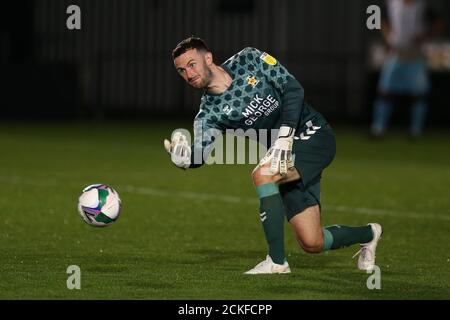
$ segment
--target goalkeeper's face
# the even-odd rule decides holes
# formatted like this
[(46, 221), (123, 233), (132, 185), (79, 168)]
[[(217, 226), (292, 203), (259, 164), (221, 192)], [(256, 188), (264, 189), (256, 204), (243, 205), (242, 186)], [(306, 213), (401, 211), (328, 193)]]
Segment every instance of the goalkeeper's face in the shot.
[(174, 59), (174, 64), (177, 71), (184, 80), (190, 85), (195, 88), (199, 89), (203, 89), (207, 88), (211, 80), (212, 73), (210, 67), (212, 63), (212, 56), (210, 52), (206, 52), (195, 49), (190, 49), (184, 53)]

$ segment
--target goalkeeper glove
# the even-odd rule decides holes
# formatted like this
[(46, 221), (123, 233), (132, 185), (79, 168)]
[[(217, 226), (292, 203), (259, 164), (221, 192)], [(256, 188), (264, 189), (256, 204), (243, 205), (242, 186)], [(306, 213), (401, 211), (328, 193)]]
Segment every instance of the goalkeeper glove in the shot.
[(295, 129), (285, 126), (281, 126), (279, 130), (278, 137), (273, 146), (269, 150), (271, 161), (270, 171), (273, 175), (278, 173), (283, 176), (287, 174), (288, 170), (292, 168), (294, 165), (292, 158), (292, 154), (293, 138), (295, 133)]
[(171, 156), (171, 160), (176, 166), (180, 168), (185, 169), (189, 167), (191, 163), (191, 148), (188, 143), (186, 136), (178, 131), (173, 134), (171, 142), (165, 138), (164, 142), (164, 146), (166, 150)]

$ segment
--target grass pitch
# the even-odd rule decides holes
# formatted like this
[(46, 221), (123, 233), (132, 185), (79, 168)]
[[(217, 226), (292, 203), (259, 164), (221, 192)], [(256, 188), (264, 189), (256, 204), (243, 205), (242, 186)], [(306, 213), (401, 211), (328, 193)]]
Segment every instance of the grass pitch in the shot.
[[(377, 264), (381, 270), (381, 290), (369, 290), (366, 285), (369, 274), (356, 269), (356, 260), (351, 258), (358, 248), (352, 247), (317, 255), (304, 254), (296, 244), (290, 227), (286, 223), (286, 249), (293, 274), (274, 276), (248, 276), (241, 274), (265, 258), (266, 246), (258, 215), (258, 204), (250, 177), (253, 165), (218, 165), (183, 171), (174, 167), (162, 147), (162, 141), (176, 126), (190, 128), (191, 124), (95, 124), (1, 124), (0, 129), (0, 242), (0, 299), (340, 299), (450, 299), (450, 131), (430, 131), (424, 139), (416, 143), (408, 141), (403, 130), (393, 134), (383, 141), (369, 141), (362, 132), (339, 127), (335, 128), (338, 152), (335, 160), (323, 175), (322, 186), (323, 224), (359, 225), (374, 221), (383, 224), (384, 233), (377, 252)], [(83, 187), (98, 182), (110, 184), (118, 190), (123, 202), (122, 215), (114, 225), (100, 229), (90, 227), (82, 222), (76, 211), (77, 199)], [(81, 290), (70, 290), (66, 288), (67, 268), (70, 264), (81, 267)]]

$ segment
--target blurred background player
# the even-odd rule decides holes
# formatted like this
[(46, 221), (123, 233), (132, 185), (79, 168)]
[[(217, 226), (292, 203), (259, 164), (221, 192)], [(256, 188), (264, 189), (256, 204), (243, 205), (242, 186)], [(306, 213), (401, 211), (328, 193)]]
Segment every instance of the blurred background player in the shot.
[(202, 165), (216, 134), (221, 134), (227, 129), (263, 129), (267, 130), (278, 129), (277, 137), (265, 156), (254, 170), (252, 176), (260, 202), (260, 217), (269, 249), (267, 258), (245, 273), (253, 274), (290, 273), (290, 267), (285, 257), (284, 240), (284, 220), (286, 216), (293, 229), (300, 246), (308, 253), (318, 253), (329, 250), (342, 248), (355, 244), (361, 244), (358, 266), (361, 270), (372, 269), (375, 263), (375, 250), (382, 231), (381, 226), (376, 223), (355, 227), (335, 225), (322, 228), (320, 220), (320, 185), (322, 172), (333, 160), (336, 150), (334, 133), (324, 117), (310, 106), (304, 99), (304, 90), (298, 81), (273, 57), (254, 48), (246, 48), (233, 56), (220, 66), (213, 63), (213, 55), (202, 39), (191, 37), (181, 41), (173, 51), (174, 64), (177, 71), (184, 80), (194, 88), (203, 90), (199, 111), (194, 121), (194, 145), (190, 146), (187, 138), (180, 132), (173, 134), (172, 141), (164, 140), (164, 146), (171, 155), (172, 163), (181, 168), (195, 168)]
[(418, 138), (423, 134), (424, 126), (428, 107), (426, 97), (430, 89), (430, 83), (428, 75), (426, 62), (422, 49), (423, 43), (438, 35), (443, 30), (443, 22), (434, 13), (424, 0), (386, 0), (386, 7), (383, 11), (384, 17), (382, 24), (382, 33), (390, 51), (389, 56), (382, 69), (379, 80), (378, 89), (378, 97), (374, 105), (371, 132), (374, 137), (381, 137), (385, 134), (392, 112), (395, 97), (399, 95), (406, 95), (411, 105), (410, 114), (410, 124), (409, 133), (412, 138)]

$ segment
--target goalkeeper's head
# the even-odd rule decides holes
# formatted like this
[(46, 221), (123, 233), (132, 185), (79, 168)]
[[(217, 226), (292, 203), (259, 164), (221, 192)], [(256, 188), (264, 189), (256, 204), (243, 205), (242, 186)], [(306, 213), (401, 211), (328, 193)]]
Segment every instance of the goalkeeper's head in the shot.
[(191, 86), (198, 89), (206, 89), (211, 81), (212, 75), (211, 67), (214, 65), (213, 61), (212, 54), (203, 40), (192, 36), (186, 39), (185, 39), (178, 44), (172, 52), (173, 59), (175, 68), (182, 78)]

